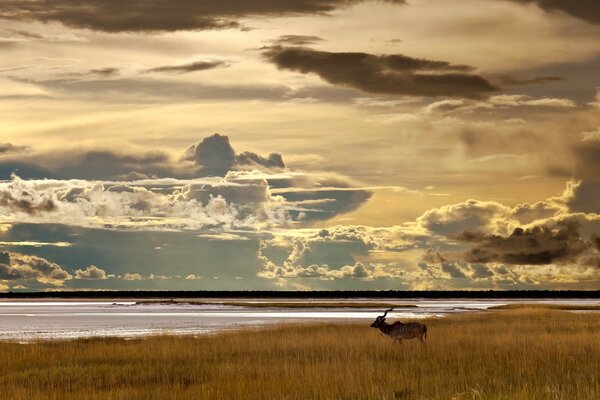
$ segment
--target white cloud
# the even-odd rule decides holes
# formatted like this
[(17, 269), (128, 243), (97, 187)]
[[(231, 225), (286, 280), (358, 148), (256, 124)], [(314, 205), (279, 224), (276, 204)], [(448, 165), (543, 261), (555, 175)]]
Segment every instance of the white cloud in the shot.
[(143, 280), (144, 278), (141, 274), (137, 273), (130, 273), (128, 272), (123, 274), (122, 279), (130, 281), (136, 281)]
[(284, 225), (290, 220), (284, 200), (278, 196), (271, 196), (268, 185), (264, 182), (240, 184), (223, 179), (201, 179), (189, 181), (165, 180), (130, 182), (109, 182), (74, 180), (22, 180), (14, 176), (11, 181), (0, 182), (0, 221), (4, 223), (60, 223), (77, 226), (120, 229), (174, 230), (225, 229), (258, 229), (273, 225)]
[(110, 276), (106, 274), (106, 271), (94, 265), (90, 265), (85, 269), (77, 269), (75, 272), (75, 279), (92, 280), (104, 280), (109, 278)]

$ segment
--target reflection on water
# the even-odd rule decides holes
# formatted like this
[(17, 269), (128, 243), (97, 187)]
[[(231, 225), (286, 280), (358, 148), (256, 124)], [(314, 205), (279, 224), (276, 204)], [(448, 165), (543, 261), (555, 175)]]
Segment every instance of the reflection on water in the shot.
[[(317, 308), (307, 307), (287, 309), (274, 307), (255, 308), (214, 304), (195, 305), (191, 304), (137, 304), (131, 301), (105, 302), (98, 301), (0, 301), (0, 340), (13, 340), (24, 341), (42, 339), (64, 339), (90, 337), (134, 337), (158, 334), (203, 334), (246, 327), (258, 327), (272, 324), (292, 322), (371, 320), (381, 313), (381, 308)], [(505, 300), (461, 300), (385, 299), (388, 303), (411, 304), (418, 307), (399, 307), (387, 315), (391, 319), (417, 319), (443, 316), (455, 313), (480, 312), (492, 306), (517, 302), (585, 305), (598, 304), (598, 300)], [(382, 300), (353, 299), (353, 302), (376, 303)], [(327, 299), (338, 304), (346, 300)], [(284, 302), (306, 302), (306, 300), (289, 300)], [(257, 303), (266, 301), (255, 299)]]

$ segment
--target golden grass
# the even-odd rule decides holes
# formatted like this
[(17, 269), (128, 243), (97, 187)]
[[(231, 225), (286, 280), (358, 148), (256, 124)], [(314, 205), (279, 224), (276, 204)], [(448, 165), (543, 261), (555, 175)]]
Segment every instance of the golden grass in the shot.
[(567, 312), (529, 309), (453, 316), (428, 321), (428, 345), (422, 346), (416, 341), (406, 341), (402, 346), (394, 345), (365, 324), (291, 325), (257, 331), (240, 331), (196, 338), (166, 336), (135, 340), (101, 339), (23, 344), (0, 342), (0, 398), (13, 400), (52, 399), (121, 399), (125, 400), (174, 399), (444, 399), (528, 399), (600, 399), (600, 313), (576, 314)]
[(154, 304), (168, 304), (199, 305), (218, 305), (237, 306), (257, 308), (345, 308), (358, 308), (363, 309), (370, 308), (412, 308), (417, 306), (413, 304), (381, 303), (357, 302), (315, 302), (311, 301), (299, 302), (280, 302), (276, 301), (264, 302), (225, 301), (198, 301), (176, 300), (165, 301), (163, 300), (156, 301), (152, 300), (146, 301), (138, 301), (135, 305)]
[(596, 305), (581, 305), (559, 304), (543, 304), (535, 303), (531, 304), (527, 303), (514, 303), (512, 304), (500, 305), (489, 307), (488, 310), (505, 310), (528, 309), (536, 309), (559, 310), (584, 311), (595, 311), (600, 310), (600, 304)]

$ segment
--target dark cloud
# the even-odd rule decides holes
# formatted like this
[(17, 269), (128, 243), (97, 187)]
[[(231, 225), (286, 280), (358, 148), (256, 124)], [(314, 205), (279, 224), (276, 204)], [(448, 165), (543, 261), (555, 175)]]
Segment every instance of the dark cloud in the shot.
[(454, 238), (460, 241), (474, 244), (473, 248), (461, 254), (452, 256), (443, 255), (448, 258), (457, 257), (464, 261), (477, 264), (494, 262), (510, 264), (533, 265), (543, 265), (555, 263), (574, 263), (588, 251), (597, 251), (594, 238), (586, 240), (580, 236), (577, 225), (564, 223), (554, 228), (543, 226), (538, 226), (528, 229), (516, 228), (509, 236), (491, 235), (484, 235), (472, 232), (464, 232)]
[(471, 267), (472, 277), (476, 279), (487, 278), (494, 276), (494, 272), (487, 266), (483, 264), (472, 264)]
[(276, 45), (300, 46), (304, 46), (313, 44), (324, 41), (324, 39), (320, 37), (311, 35), (283, 35), (278, 38), (270, 42)]
[(271, 153), (266, 157), (247, 151), (236, 154), (227, 137), (217, 133), (213, 135), (205, 138), (199, 143), (188, 148), (183, 156), (185, 160), (192, 161), (200, 167), (199, 174), (205, 176), (223, 176), (228, 172), (242, 167), (246, 167), (262, 169), (284, 169), (285, 167), (281, 154), (277, 153)]
[(9, 180), (14, 173), (25, 179), (40, 178), (51, 178), (55, 177), (54, 173), (46, 168), (30, 163), (11, 160), (0, 161), (0, 179), (5, 180)]
[(565, 200), (568, 207), (572, 212), (595, 213), (600, 213), (600, 130), (585, 133), (583, 140), (575, 144), (572, 150), (575, 166), (574, 181), (570, 182), (565, 193)]
[(0, 156), (7, 154), (18, 153), (20, 153), (25, 152), (30, 150), (30, 148), (26, 146), (22, 146), (16, 145), (9, 143), (0, 143)]
[(571, 212), (588, 213), (593, 213), (600, 214), (600, 179), (584, 179), (579, 181), (570, 183), (565, 198), (565, 203)]
[(597, 138), (593, 134), (596, 132), (592, 132), (587, 139), (584, 136), (584, 140), (578, 143), (574, 147), (574, 155), (576, 162), (576, 173), (577, 177), (582, 178), (592, 179), (600, 177), (600, 133)]
[(33, 280), (43, 284), (48, 284), (54, 286), (62, 286), (66, 280), (72, 279), (72, 276), (58, 265), (43, 258), (31, 255), (25, 255), (18, 253), (13, 253), (2, 251), (0, 254), (0, 280), (9, 281)]
[(94, 69), (90, 70), (89, 73), (95, 75), (103, 76), (104, 77), (108, 77), (115, 76), (119, 74), (119, 70), (118, 68), (110, 67), (105, 67), (107, 68)]
[(588, 22), (594, 24), (600, 24), (600, 7), (597, 0), (513, 0), (511, 1), (522, 3), (535, 3), (541, 8), (547, 11), (561, 11), (574, 17)]
[(474, 68), (466, 65), (455, 65), (447, 62), (413, 58), (402, 55), (376, 55), (358, 52), (339, 53), (320, 51), (303, 47), (285, 47), (276, 45), (263, 49), (263, 55), (279, 68), (305, 73), (315, 73), (331, 84), (358, 89), (369, 93), (426, 96), (481, 97), (499, 89), (480, 76), (469, 73)]
[(357, 209), (368, 201), (372, 196), (372, 192), (368, 190), (352, 188), (329, 188), (331, 189), (315, 190), (308, 189), (300, 190), (293, 190), (288, 191), (282, 190), (276, 192), (293, 205), (297, 208), (289, 211), (296, 218), (308, 221), (329, 219), (337, 215), (353, 211)]
[[(265, 156), (249, 151), (236, 153), (226, 135), (214, 134), (191, 146), (184, 153), (183, 160), (175, 161), (166, 153), (159, 151), (150, 151), (138, 153), (120, 153), (108, 150), (77, 151), (73, 150), (66, 153), (57, 152), (22, 156), (16, 162), (16, 155), (10, 157), (10, 151), (15, 152), (21, 148), (11, 145), (5, 145), (6, 158), (0, 161), (0, 179), (9, 180), (13, 173), (22, 178), (61, 178), (121, 180), (129, 181), (162, 177), (189, 178), (201, 176), (225, 176), (228, 172), (238, 170), (250, 170), (279, 171), (285, 169), (285, 164), (281, 154), (273, 152)], [(0, 156), (2, 150), (0, 144)]]
[(178, 74), (182, 74), (218, 68), (228, 67), (230, 65), (223, 61), (197, 61), (192, 63), (177, 65), (168, 65), (155, 67), (147, 69), (143, 72), (148, 73), (163, 73)]
[(228, 137), (216, 133), (213, 135), (205, 138), (197, 144), (192, 146), (186, 150), (184, 158), (188, 160), (193, 161), (200, 167), (200, 171), (202, 175), (215, 176), (224, 176), (228, 171), (232, 169), (235, 164), (235, 152), (229, 141)]
[(56, 175), (67, 178), (98, 179), (112, 179), (122, 175), (126, 175), (134, 171), (141, 171), (146, 174), (162, 176), (168, 176), (173, 174), (172, 167), (172, 162), (167, 154), (157, 151), (140, 154), (121, 154), (106, 150), (95, 150), (78, 154), (75, 156), (62, 162), (60, 166), (54, 170)]
[(441, 265), (442, 271), (447, 273), (453, 278), (467, 278), (467, 277), (464, 273), (456, 264), (452, 263), (441, 262), (443, 263)]
[[(140, 31), (150, 32), (165, 31), (240, 28), (239, 19), (252, 16), (265, 17), (306, 14), (320, 14), (367, 0), (242, 0), (156, 0), (150, 2), (146, 0), (130, 0), (122, 2), (111, 0), (32, 0), (28, 1), (14, 0), (3, 0), (0, 4), (0, 18), (22, 21), (58, 22), (68, 26), (109, 32)], [(381, 0), (389, 3), (402, 4), (405, 0)]]
[[(123, 154), (105, 150), (82, 151), (72, 151), (68, 154), (54, 153), (33, 155), (26, 157), (20, 157), (20, 162), (13, 158), (0, 161), (0, 179), (10, 179), (11, 175), (15, 174), (24, 179), (55, 178), (112, 179), (135, 180), (134, 178), (164, 176), (176, 176), (175, 167), (171, 159), (165, 153), (157, 152), (151, 152), (139, 154)], [(192, 176), (191, 171), (187, 176)]]
[(281, 169), (286, 168), (281, 154), (277, 153), (271, 153), (266, 157), (261, 156), (255, 153), (249, 151), (245, 151), (236, 155), (236, 164), (240, 165), (247, 166), (265, 167), (269, 169)]

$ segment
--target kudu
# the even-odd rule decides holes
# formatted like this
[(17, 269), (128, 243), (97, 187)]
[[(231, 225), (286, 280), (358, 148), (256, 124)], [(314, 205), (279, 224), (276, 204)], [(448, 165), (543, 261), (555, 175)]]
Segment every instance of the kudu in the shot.
[(424, 343), (424, 339), (426, 338), (427, 328), (424, 324), (417, 322), (404, 323), (397, 321), (392, 324), (385, 323), (386, 314), (394, 309), (391, 308), (386, 310), (382, 316), (378, 316), (371, 325), (372, 328), (376, 328), (380, 330), (380, 332), (401, 344), (402, 339), (411, 339), (415, 338), (419, 339), (421, 343)]

